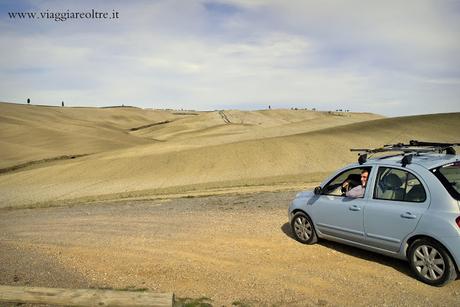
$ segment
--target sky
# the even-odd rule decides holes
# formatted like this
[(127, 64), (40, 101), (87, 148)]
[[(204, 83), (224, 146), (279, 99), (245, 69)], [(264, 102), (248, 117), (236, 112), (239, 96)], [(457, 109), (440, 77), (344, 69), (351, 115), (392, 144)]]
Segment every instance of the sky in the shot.
[[(254, 110), (270, 108), (307, 108), (327, 111), (341, 109), (356, 112), (370, 112), (388, 116), (399, 116), (460, 111), (460, 0), (389, 0), (385, 1), (355, 0), (340, 1), (278, 0), (164, 0), (138, 1), (34, 1), (0, 0), (0, 101), (23, 103), (29, 98), (36, 104), (76, 106), (99, 106), (128, 105), (145, 108), (209, 110), (226, 109)], [(106, 13), (107, 18), (70, 18), (70, 14), (93, 12)], [(10, 13), (35, 13), (39, 18), (12, 18)]]

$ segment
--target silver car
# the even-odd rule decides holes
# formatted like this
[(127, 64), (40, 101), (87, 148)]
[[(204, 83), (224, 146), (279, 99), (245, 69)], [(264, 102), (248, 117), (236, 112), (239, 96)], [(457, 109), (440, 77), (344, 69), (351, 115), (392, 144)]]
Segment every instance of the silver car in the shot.
[[(318, 238), (330, 240), (361, 248), (408, 261), (411, 269), (417, 279), (434, 286), (442, 286), (455, 279), (460, 268), (460, 158), (451, 147), (436, 145), (441, 143), (427, 143), (412, 141), (410, 144), (387, 145), (379, 149), (364, 149), (358, 163), (349, 165), (333, 174), (313, 191), (302, 192), (298, 193), (289, 208), (288, 214), (293, 236), (302, 243), (311, 244), (317, 242)], [(366, 154), (387, 151), (399, 151), (403, 153), (368, 159)], [(362, 197), (350, 197), (349, 189), (359, 189), (359, 185), (364, 193)], [(364, 177), (369, 177), (362, 188)]]

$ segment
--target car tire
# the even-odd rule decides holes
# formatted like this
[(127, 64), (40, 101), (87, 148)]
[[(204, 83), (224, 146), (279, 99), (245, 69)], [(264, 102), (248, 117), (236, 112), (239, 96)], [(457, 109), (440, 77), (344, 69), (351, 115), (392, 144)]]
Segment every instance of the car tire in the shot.
[(443, 286), (451, 281), (456, 279), (457, 275), (454, 263), (451, 257), (445, 248), (439, 243), (433, 240), (426, 238), (422, 238), (413, 242), (409, 248), (408, 257), (410, 267), (417, 279), (427, 284), (434, 286)]
[(318, 240), (317, 235), (313, 224), (311, 220), (305, 213), (301, 212), (297, 212), (294, 216), (291, 223), (291, 229), (294, 236), (296, 240), (304, 244), (315, 244)]

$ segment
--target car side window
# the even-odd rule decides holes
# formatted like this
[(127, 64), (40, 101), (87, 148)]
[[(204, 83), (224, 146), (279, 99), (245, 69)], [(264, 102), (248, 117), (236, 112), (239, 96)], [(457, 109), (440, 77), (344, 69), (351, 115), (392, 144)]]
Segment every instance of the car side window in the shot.
[[(330, 182), (326, 184), (322, 190), (322, 194), (325, 195), (340, 196), (344, 196), (347, 191), (361, 184), (361, 173), (364, 169), (370, 172), (370, 167), (364, 168), (355, 168), (344, 171), (333, 178)], [(344, 189), (342, 186), (346, 182), (348, 182), (347, 188)]]
[(424, 188), (420, 181), (411, 173), (404, 170), (386, 167), (380, 167), (377, 176), (377, 178), (374, 190), (374, 199), (413, 202), (424, 202), (426, 199), (426, 193)]

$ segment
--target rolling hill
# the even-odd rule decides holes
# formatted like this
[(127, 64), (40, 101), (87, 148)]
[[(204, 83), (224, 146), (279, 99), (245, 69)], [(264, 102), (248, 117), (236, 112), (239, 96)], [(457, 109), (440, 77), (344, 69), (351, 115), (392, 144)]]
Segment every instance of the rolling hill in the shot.
[[(1, 103), (0, 107), (2, 135), (2, 161), (5, 171), (0, 175), (1, 207), (29, 206), (128, 197), (154, 197), (165, 194), (190, 195), (197, 192), (213, 193), (232, 188), (237, 191), (243, 188), (299, 187), (318, 182), (333, 170), (356, 159), (356, 155), (348, 150), (353, 147), (371, 147), (414, 139), (437, 141), (460, 141), (460, 113), (388, 118), (366, 113), (344, 113), (291, 110), (188, 112), (149, 110), (130, 108), (102, 109), (90, 108), (47, 108)], [(13, 165), (64, 155), (68, 157), (76, 154), (88, 154), (74, 159), (65, 158), (28, 164), (15, 170), (7, 169)]]

